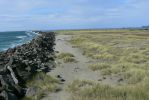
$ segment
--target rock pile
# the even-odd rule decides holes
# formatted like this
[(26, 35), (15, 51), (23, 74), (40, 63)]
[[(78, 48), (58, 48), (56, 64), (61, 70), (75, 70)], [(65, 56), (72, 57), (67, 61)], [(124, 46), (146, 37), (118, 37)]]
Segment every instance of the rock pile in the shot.
[(26, 91), (26, 87), (24, 85), (27, 80), (34, 74), (38, 71), (41, 71), (48, 72), (52, 67), (53, 66), (51, 62), (54, 60), (53, 57), (53, 47), (55, 44), (55, 33), (53, 32), (39, 32), (39, 35), (31, 41), (29, 43), (18, 46), (12, 49), (8, 49), (8, 50), (4, 52), (0, 52), (0, 100), (17, 100), (24, 96)]

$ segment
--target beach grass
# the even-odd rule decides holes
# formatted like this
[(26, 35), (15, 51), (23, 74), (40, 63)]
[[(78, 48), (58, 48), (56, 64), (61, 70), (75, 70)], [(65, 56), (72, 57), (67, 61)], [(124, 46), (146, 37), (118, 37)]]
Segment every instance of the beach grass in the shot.
[(35, 88), (37, 89), (36, 93), (32, 96), (27, 96), (22, 99), (24, 100), (40, 100), (44, 97), (52, 92), (56, 92), (59, 88), (58, 85), (60, 82), (56, 79), (50, 76), (45, 74), (46, 73), (41, 72), (39, 73), (38, 73), (31, 78), (33, 79), (30, 79), (27, 83), (27, 87), (30, 88)]
[(74, 57), (74, 55), (70, 53), (60, 53), (57, 57), (60, 59), (67, 57)]
[(73, 54), (69, 53), (60, 53), (57, 57), (59, 58), (57, 59), (62, 59), (64, 63), (67, 63), (76, 62), (76, 59), (74, 58), (75, 56)]
[(141, 30), (76, 30), (72, 31), (63, 31), (59, 33), (62, 34), (67, 34), (72, 35), (72, 39), (69, 41), (72, 45), (81, 49), (83, 53), (82, 54), (90, 58), (95, 62), (88, 65), (88, 67), (93, 71), (97, 71), (104, 76), (117, 76), (124, 80), (124, 84), (113, 86), (112, 85), (98, 84), (92, 83), (93, 85), (82, 89), (81, 90), (79, 86), (76, 85), (82, 84), (82, 80), (81, 82), (79, 81), (75, 82), (69, 87), (72, 93), (72, 100), (148, 100), (149, 98), (148, 94), (149, 90), (147, 89), (147, 85), (149, 81), (149, 76), (148, 78), (149, 72), (149, 39), (149, 31)]
[[(70, 92), (71, 93), (72, 93), (71, 99), (69, 100), (148, 100), (149, 98), (149, 93), (147, 87), (148, 89), (148, 84), (145, 84), (144, 83), (135, 85), (116, 86), (105, 85), (103, 84), (97, 83), (86, 81), (75, 80), (75, 81), (68, 86), (68, 88)], [(146, 83), (149, 82), (149, 80), (144, 80), (146, 81), (145, 83)]]
[(90, 64), (89, 67), (89, 68), (93, 70), (93, 71), (106, 69), (111, 67), (112, 66), (106, 63), (92, 63), (94, 64)]

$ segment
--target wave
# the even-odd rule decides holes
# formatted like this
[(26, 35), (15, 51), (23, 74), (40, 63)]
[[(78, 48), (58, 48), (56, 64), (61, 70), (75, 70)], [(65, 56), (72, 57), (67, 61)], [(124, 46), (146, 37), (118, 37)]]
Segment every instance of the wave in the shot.
[(31, 37), (32, 35), (32, 33), (27, 31), (28, 32), (24, 32), (28, 35), (27, 36)]
[(38, 33), (31, 31), (26, 31), (25, 33), (29, 36), (37, 35)]
[(20, 44), (16, 44), (14, 43), (10, 45), (10, 48), (14, 48), (16, 46)]
[(31, 31), (27, 31), (25, 32), (28, 36), (32, 36), (39, 35), (39, 33), (37, 32)]
[[(7, 41), (5, 45), (3, 43), (5, 42), (1, 43), (0, 44), (0, 51), (4, 51), (8, 49), (9, 48), (14, 48), (16, 46), (22, 45), (22, 44), (30, 42), (30, 41), (38, 35), (38, 33), (30, 31), (27, 31), (23, 33), (13, 33), (11, 33), (16, 35), (15, 36), (14, 37), (16, 38), (11, 38), (12, 40), (11, 42), (11, 39), (8, 43)], [(19, 35), (17, 35), (15, 34), (17, 34)]]
[(26, 36), (16, 36), (16, 38), (22, 39), (28, 37)]

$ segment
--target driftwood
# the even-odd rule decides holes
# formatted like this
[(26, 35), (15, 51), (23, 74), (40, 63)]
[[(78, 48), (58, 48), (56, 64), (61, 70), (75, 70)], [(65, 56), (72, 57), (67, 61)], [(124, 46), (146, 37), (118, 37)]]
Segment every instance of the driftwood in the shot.
[(7, 68), (10, 72), (13, 80), (15, 83), (16, 84), (18, 84), (18, 80), (15, 75), (15, 74), (10, 66), (7, 66)]

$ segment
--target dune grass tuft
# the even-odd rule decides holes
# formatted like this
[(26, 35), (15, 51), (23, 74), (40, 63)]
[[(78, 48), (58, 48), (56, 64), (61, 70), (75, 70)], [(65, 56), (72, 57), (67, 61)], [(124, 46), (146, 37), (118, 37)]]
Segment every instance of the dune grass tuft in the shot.
[(74, 55), (70, 53), (61, 53), (57, 56), (60, 60), (61, 59), (65, 57), (74, 57)]
[(57, 57), (60, 59), (62, 59), (64, 63), (76, 62), (76, 61), (73, 54), (69, 53), (60, 53)]
[(108, 64), (104, 63), (96, 63), (94, 64), (90, 64), (89, 67), (91, 69), (94, 71), (99, 70), (106, 69), (112, 67)]
[(64, 57), (63, 60), (64, 63), (72, 62), (76, 62), (76, 60), (72, 57)]

